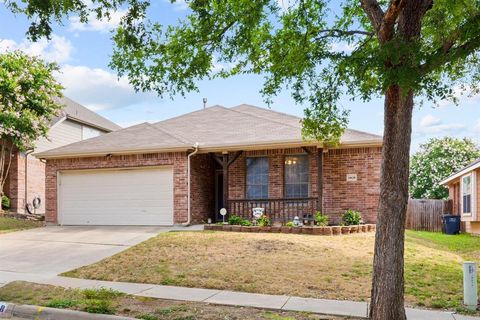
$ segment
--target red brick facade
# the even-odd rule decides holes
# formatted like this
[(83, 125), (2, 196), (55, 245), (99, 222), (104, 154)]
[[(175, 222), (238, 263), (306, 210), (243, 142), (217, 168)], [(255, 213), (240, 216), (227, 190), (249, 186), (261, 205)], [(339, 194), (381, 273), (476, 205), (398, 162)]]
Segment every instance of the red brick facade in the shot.
[[(335, 223), (339, 221), (341, 213), (348, 209), (354, 209), (362, 212), (365, 222), (375, 222), (379, 193), (381, 148), (356, 148), (354, 149), (332, 149), (324, 153), (323, 168), (323, 211), (330, 216), (331, 222)], [(46, 222), (57, 223), (57, 173), (64, 170), (156, 166), (166, 165), (173, 166), (174, 182), (174, 223), (181, 223), (187, 221), (187, 153), (157, 153), (149, 154), (106, 157), (97, 157), (51, 160), (47, 161), (46, 178), (46, 196), (47, 202)], [(229, 199), (245, 199), (246, 156), (269, 156), (269, 197), (273, 199), (284, 197), (284, 164), (286, 155), (307, 154), (301, 147), (293, 149), (281, 149), (244, 152), (229, 168), (229, 186), (228, 191)], [(211, 154), (197, 154), (191, 158), (191, 211), (193, 223), (199, 223), (215, 217), (215, 176), (216, 164)], [(310, 148), (309, 163), (310, 176), (309, 197), (317, 197), (317, 165), (316, 148)], [(357, 174), (357, 181), (347, 182), (346, 178), (347, 174)]]
[[(31, 155), (28, 156), (28, 161), (27, 168), (25, 168), (25, 154), (17, 152), (13, 157), (7, 182), (4, 189), (6, 194), (11, 200), (11, 212), (25, 213), (25, 208), (26, 202), (31, 203), (35, 197), (40, 197), (42, 202), (40, 207), (35, 212), (41, 214), (45, 213), (45, 163)], [(25, 185), (27, 183), (27, 198), (25, 201)], [(25, 181), (25, 170), (28, 170), (28, 179)]]
[[(339, 223), (341, 213), (348, 209), (361, 211), (365, 222), (374, 223), (376, 219), (379, 195), (381, 156), (381, 148), (354, 148), (350, 149), (333, 149), (325, 152), (323, 162), (323, 212), (330, 216), (331, 223)], [(229, 170), (229, 199), (245, 199), (246, 157), (257, 156), (267, 156), (269, 160), (269, 197), (273, 199), (284, 197), (284, 159), (286, 155), (307, 154), (301, 147), (293, 149), (284, 149), (253, 151), (244, 152), (231, 166)], [(316, 148), (310, 148), (309, 162), (310, 170), (310, 177), (309, 196), (314, 198), (318, 196), (317, 183), (317, 164), (315, 152)], [(351, 182), (346, 181), (347, 174), (357, 174), (357, 181)]]

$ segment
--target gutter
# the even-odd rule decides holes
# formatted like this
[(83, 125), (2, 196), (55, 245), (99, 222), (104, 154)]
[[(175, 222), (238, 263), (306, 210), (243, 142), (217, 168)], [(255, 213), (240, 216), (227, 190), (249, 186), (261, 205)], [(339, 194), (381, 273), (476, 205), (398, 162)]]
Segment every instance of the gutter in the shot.
[(189, 226), (191, 223), (191, 160), (190, 162), (191, 157), (195, 155), (199, 150), (199, 144), (200, 143), (196, 142), (193, 147), (194, 147), (194, 151), (188, 154), (187, 159), (187, 222), (183, 223), (182, 222), (182, 226)]

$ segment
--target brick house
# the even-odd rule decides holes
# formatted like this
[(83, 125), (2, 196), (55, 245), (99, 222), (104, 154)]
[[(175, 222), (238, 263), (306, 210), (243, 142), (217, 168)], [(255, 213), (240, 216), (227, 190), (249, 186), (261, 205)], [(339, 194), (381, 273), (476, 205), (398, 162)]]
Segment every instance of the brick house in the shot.
[(219, 209), (225, 207), (229, 213), (250, 217), (252, 207), (264, 207), (271, 219), (284, 222), (298, 216), (312, 215), (317, 209), (329, 215), (332, 222), (338, 222), (341, 214), (348, 208), (362, 211), (365, 222), (375, 222), (378, 202), (382, 138), (378, 135), (347, 129), (341, 139), (341, 144), (335, 148), (328, 148), (321, 143), (302, 140), (300, 118), (249, 105), (241, 105), (233, 108), (214, 106), (153, 124), (144, 123), (91, 139), (37, 154), (41, 158), (46, 159), (47, 223), (68, 225), (163, 225), (199, 223), (208, 219), (220, 220)]
[(477, 160), (451, 175), (451, 176), (442, 181), (440, 184), (449, 188), (449, 197), (452, 201), (452, 214), (461, 216), (461, 220), (465, 225), (465, 232), (480, 235), (480, 208), (478, 205), (480, 198), (480, 159)]
[(45, 162), (32, 155), (31, 153), (42, 152), (75, 142), (83, 140), (110, 132), (119, 129), (119, 126), (84, 107), (68, 98), (64, 97), (60, 100), (64, 107), (59, 115), (52, 120), (47, 138), (42, 138), (35, 142), (35, 150), (30, 150), (26, 152), (14, 152), (10, 168), (4, 188), (4, 192), (11, 200), (11, 212), (25, 213), (27, 203), (32, 203), (33, 198), (39, 197), (41, 201), (41, 206), (35, 212), (41, 214), (45, 213)]

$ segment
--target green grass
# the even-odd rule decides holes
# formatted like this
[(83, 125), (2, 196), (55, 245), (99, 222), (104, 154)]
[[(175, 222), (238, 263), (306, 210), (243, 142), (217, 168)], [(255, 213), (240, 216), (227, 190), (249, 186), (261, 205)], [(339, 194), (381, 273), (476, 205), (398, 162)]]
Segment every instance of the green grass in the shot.
[(21, 230), (30, 229), (42, 226), (43, 224), (42, 222), (16, 219), (5, 217), (0, 216), (0, 233), (3, 233), (17, 231)]
[(435, 232), (415, 231), (407, 230), (406, 234), (408, 238), (421, 244), (437, 248), (462, 255), (463, 256), (468, 256), (472, 254), (476, 257), (479, 253), (480, 249), (480, 237), (474, 236), (469, 234), (449, 235)]

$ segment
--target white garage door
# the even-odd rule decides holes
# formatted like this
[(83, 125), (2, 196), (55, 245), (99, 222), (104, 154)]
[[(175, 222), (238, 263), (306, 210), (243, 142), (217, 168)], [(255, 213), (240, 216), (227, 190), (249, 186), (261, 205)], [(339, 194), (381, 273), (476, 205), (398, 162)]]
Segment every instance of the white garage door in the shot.
[(161, 168), (114, 170), (64, 171), (59, 174), (58, 187), (59, 223), (63, 225), (173, 225), (173, 175), (171, 166)]

